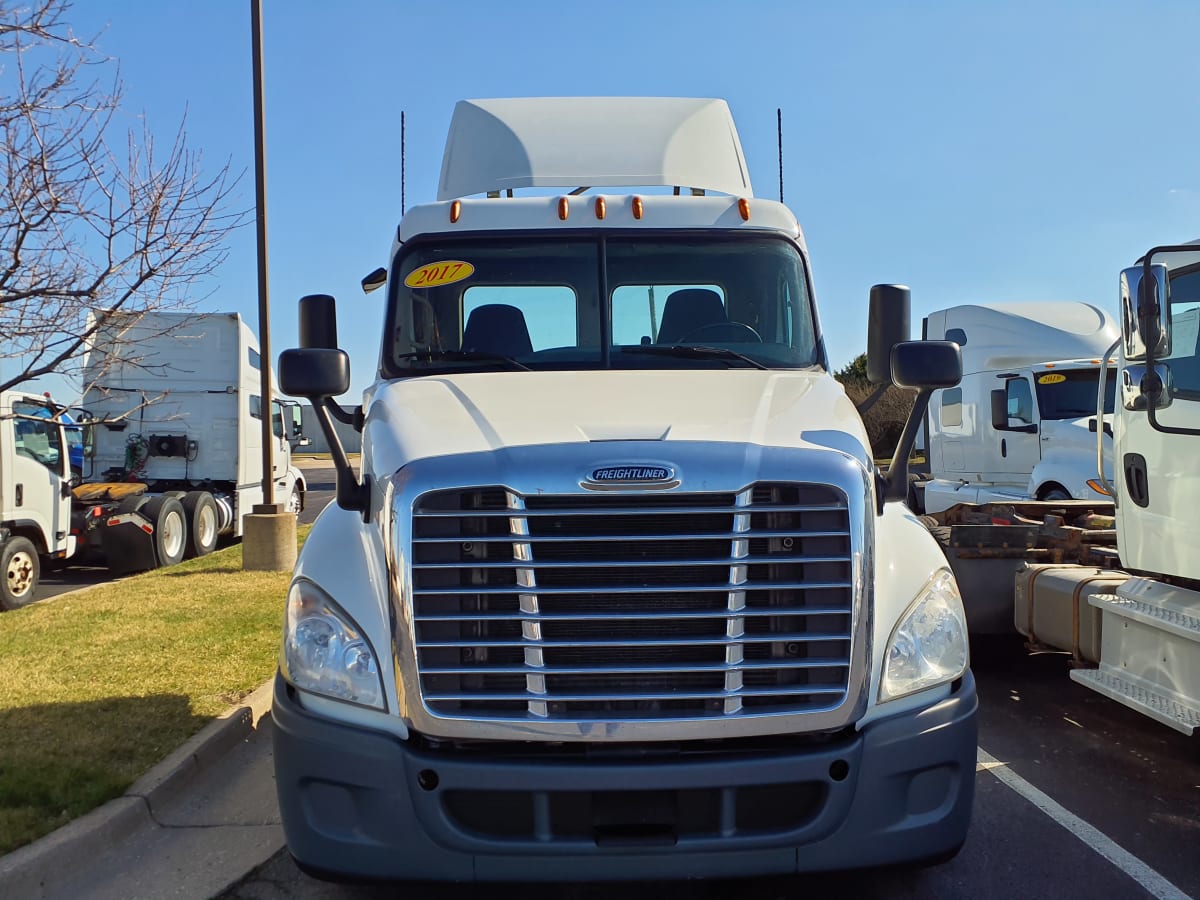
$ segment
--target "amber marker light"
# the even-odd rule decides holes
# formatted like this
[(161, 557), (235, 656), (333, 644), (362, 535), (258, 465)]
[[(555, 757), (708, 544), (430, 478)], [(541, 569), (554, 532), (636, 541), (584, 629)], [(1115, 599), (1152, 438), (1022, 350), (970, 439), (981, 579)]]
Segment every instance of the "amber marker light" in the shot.
[(744, 198), (740, 198), (737, 204), (738, 210), (743, 220), (747, 222), (750, 218), (750, 204), (748, 199)]
[(450, 210), (450, 223), (457, 223), (461, 215), (461, 201), (456, 200), (451, 203)]
[(604, 220), (606, 216), (606, 202), (604, 197), (599, 196), (595, 198), (594, 208), (595, 210), (595, 215), (598, 220)]
[(564, 221), (568, 218), (569, 210), (569, 204), (568, 197), (559, 197), (557, 206), (559, 219)]
[(1110, 493), (1097, 479), (1089, 479), (1086, 483), (1088, 486), (1098, 493), (1105, 495), (1110, 495)]
[(642, 219), (644, 210), (642, 197), (634, 196), (632, 200), (632, 209), (633, 217), (637, 220)]

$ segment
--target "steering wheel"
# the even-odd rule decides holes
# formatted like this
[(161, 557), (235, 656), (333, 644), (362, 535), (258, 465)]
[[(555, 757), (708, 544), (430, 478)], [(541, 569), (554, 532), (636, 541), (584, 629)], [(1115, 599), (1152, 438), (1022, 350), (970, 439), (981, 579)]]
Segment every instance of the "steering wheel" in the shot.
[(762, 343), (762, 339), (758, 332), (750, 326), (740, 322), (717, 322), (701, 326), (683, 335), (677, 343), (704, 340), (735, 343)]

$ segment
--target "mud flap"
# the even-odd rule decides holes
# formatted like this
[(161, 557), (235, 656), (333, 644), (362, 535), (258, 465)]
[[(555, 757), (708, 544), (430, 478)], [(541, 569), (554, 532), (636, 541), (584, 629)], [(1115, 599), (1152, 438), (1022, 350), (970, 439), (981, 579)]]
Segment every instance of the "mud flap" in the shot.
[(103, 553), (110, 572), (114, 575), (120, 575), (157, 568), (154, 538), (154, 527), (150, 520), (135, 511), (112, 515), (106, 520), (102, 534)]

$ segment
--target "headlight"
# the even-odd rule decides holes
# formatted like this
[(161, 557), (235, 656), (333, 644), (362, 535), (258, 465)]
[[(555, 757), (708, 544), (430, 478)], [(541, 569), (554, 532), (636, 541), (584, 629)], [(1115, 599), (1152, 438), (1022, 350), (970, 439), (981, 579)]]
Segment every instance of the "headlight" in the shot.
[(385, 710), (381, 678), (375, 654), (355, 622), (322, 591), (309, 581), (296, 580), (289, 590), (283, 640), (281, 664), (285, 677), (298, 688), (338, 699)]
[(879, 695), (881, 701), (893, 699), (958, 678), (965, 672), (969, 661), (967, 627), (960, 594), (951, 572), (943, 569), (935, 574), (901, 618), (888, 643)]

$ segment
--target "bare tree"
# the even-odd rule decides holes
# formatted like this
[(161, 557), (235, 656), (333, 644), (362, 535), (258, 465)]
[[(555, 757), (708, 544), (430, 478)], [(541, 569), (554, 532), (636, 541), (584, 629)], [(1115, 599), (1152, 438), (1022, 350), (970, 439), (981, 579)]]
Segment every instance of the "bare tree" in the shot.
[(0, 0), (0, 247), (0, 359), (6, 363), (0, 391), (48, 373), (78, 379), (90, 338), (115, 319), (125, 324), (154, 309), (190, 309), (198, 298), (193, 295), (225, 259), (225, 239), (249, 214), (228, 208), (236, 181), (227, 162), (210, 175), (202, 171), (201, 154), (188, 146), (183, 122), (166, 149), (157, 147), (149, 127), (126, 131), (115, 126), (123, 95), (118, 65), (97, 50), (95, 40), (78, 37), (67, 23), (71, 0), (32, 0), (26, 5)]

